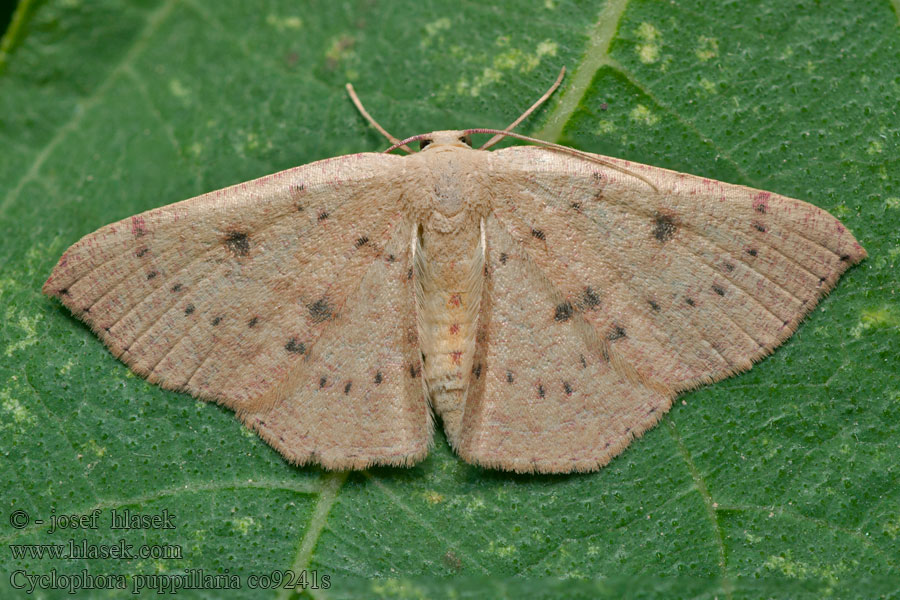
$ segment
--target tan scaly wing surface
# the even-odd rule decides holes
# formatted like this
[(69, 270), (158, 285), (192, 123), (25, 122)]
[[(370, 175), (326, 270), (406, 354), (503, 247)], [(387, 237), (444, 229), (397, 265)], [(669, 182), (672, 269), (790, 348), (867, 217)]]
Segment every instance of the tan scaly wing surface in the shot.
[[(418, 380), (411, 387), (408, 372), (419, 368), (414, 336), (390, 345), (364, 343), (367, 336), (404, 333), (412, 294), (406, 275), (410, 264), (399, 188), (389, 185), (402, 166), (400, 157), (377, 154), (358, 154), (317, 162), (146, 212), (102, 228), (67, 249), (44, 286), (45, 293), (55, 295), (94, 330), (118, 357), (152, 382), (227, 405), (289, 459), (296, 462), (317, 461), (333, 468), (374, 463), (405, 463), (424, 455), (430, 438), (430, 420)], [(388, 444), (372, 434), (388, 424), (401, 432)], [(336, 339), (358, 344), (320, 350), (320, 340)], [(358, 410), (329, 413), (330, 404), (342, 406), (352, 399), (359, 404)], [(300, 373), (316, 370), (315, 387), (305, 386)], [(325, 377), (342, 378), (343, 384), (317, 385)], [(371, 320), (372, 306), (386, 317), (376, 325)]]
[[(473, 379), (464, 419), (460, 454), (474, 461), (518, 470), (557, 471), (596, 469), (659, 419), (674, 393), (745, 370), (789, 337), (802, 318), (835, 283), (843, 271), (865, 257), (865, 251), (834, 217), (810, 204), (771, 193), (606, 157), (601, 158), (650, 180), (656, 188), (626, 173), (550, 150), (529, 147), (504, 149), (491, 154), (492, 214), (487, 233), (491, 290), (481, 340), (482, 370)], [(521, 380), (509, 365), (529, 368), (522, 389), (511, 395), (500, 386), (509, 370), (515, 383)], [(527, 430), (511, 429), (520, 413), (546, 419), (544, 434), (536, 421)], [(576, 460), (568, 469), (558, 447), (569, 447)], [(609, 373), (590, 364), (589, 356), (598, 357), (612, 369)], [(600, 369), (592, 378), (580, 379), (588, 368)], [(582, 340), (578, 355), (571, 350), (576, 339)], [(534, 395), (535, 386), (543, 386), (544, 397)], [(574, 393), (558, 393), (568, 385)], [(504, 279), (513, 268), (516, 277)]]
[(562, 301), (557, 288), (541, 271), (524, 246), (513, 239), (496, 217), (490, 215), (485, 221), (488, 273), (482, 305), (482, 319), (473, 373), (456, 448), (462, 458), (484, 466), (522, 472), (565, 472), (594, 470), (622, 451), (634, 436), (654, 424), (669, 407), (673, 394), (657, 390), (615, 370), (605, 358), (592, 328), (577, 315), (557, 320), (552, 309)]

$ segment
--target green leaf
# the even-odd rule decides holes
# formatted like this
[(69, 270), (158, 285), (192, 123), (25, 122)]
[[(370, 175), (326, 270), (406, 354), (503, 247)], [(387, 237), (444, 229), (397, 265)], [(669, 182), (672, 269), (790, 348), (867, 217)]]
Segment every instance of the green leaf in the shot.
[[(250, 589), (249, 576), (291, 570), (330, 576), (330, 590), (301, 590), (305, 597), (493, 597), (896, 598), (900, 571), (900, 141), (900, 2), (640, 0), (460, 3), (435, 1), (263, 3), (157, 0), (23, 0), (0, 49), (0, 299), (0, 408), (3, 597), (16, 594), (25, 572), (122, 576), (129, 587), (157, 575), (185, 575), (185, 569), (239, 577), (241, 588), (230, 592), (179, 590), (179, 597), (290, 597), (294, 590)], [(90, 331), (39, 290), (63, 249), (96, 228), (134, 213), (317, 159), (386, 147), (348, 101), (342, 84), (351, 80), (373, 116), (398, 137), (439, 129), (505, 126), (543, 92), (564, 64), (570, 72), (562, 90), (521, 129), (579, 148), (765, 189), (814, 202), (847, 223), (870, 254), (807, 319), (793, 338), (748, 373), (682, 396), (662, 422), (599, 473), (556, 477), (512, 475), (471, 467), (454, 456), (440, 432), (430, 458), (413, 468), (338, 474), (291, 466), (223, 409), (146, 383), (112, 357)], [(92, 544), (162, 544), (181, 552), (180, 558), (87, 559), (15, 558), (21, 544), (63, 544), (70, 540)], [(174, 514), (175, 529), (111, 530), (110, 514), (125, 511)], [(99, 527), (47, 532), (52, 515), (89, 514), (100, 509)], [(22, 529), (9, 521), (17, 510), (31, 519)]]

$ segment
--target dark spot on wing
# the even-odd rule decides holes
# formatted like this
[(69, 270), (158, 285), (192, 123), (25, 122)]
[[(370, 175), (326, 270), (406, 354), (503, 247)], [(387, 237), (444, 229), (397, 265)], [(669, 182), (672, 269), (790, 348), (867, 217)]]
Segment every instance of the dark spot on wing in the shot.
[(68, 288), (62, 288), (56, 293), (61, 296), (63, 295), (67, 296), (70, 295)]
[(584, 354), (580, 355), (580, 362), (583, 368), (587, 368), (587, 364), (584, 355), (582, 355)]
[(348, 395), (351, 389), (352, 385), (352, 381), (348, 381), (345, 386), (344, 389), (344, 394), (347, 395)]
[(672, 217), (658, 213), (655, 217), (655, 222), (653, 232), (654, 237), (659, 241), (664, 243), (670, 240), (674, 235), (677, 228)]
[(296, 354), (304, 354), (306, 350), (304, 342), (299, 341), (296, 337), (291, 337), (288, 341), (284, 346), (285, 350), (291, 353)]
[(570, 319), (573, 312), (573, 308), (572, 304), (568, 302), (564, 302), (564, 303), (557, 305), (555, 311), (555, 315), (554, 317), (556, 321), (564, 322)]
[(476, 378), (477, 379), (479, 379), (482, 371), (482, 366), (480, 363), (474, 366), (472, 371)]
[(538, 387), (538, 394), (540, 398), (544, 398), (546, 394), (545, 395), (545, 391), (543, 385), (539, 384)]
[(595, 308), (600, 305), (601, 302), (599, 297), (595, 291), (590, 287), (586, 287), (584, 290), (582, 295), (583, 299), (583, 304), (589, 309)]
[(195, 306), (193, 304), (189, 304), (185, 307), (184, 311), (184, 315), (188, 315), (192, 314), (195, 310)]
[(250, 329), (254, 327), (258, 324), (259, 320), (259, 318), (255, 316), (254, 317), (250, 319), (247, 325)]
[(412, 267), (410, 267), (407, 272), (407, 280), (411, 280), (413, 276), (413, 271)]
[(823, 284), (826, 280), (826, 278), (824, 277), (820, 277), (819, 281), (819, 285)]
[(842, 262), (846, 262), (850, 260), (850, 255), (844, 254), (845, 255), (841, 255), (839, 259)]
[(319, 381), (319, 387), (320, 389), (324, 388), (327, 383), (327, 378), (324, 376), (322, 376)]
[(593, 171), (592, 174), (592, 178), (596, 181), (601, 181), (603, 178), (603, 174), (597, 171)]
[(366, 236), (362, 236), (356, 240), (355, 245), (356, 249), (361, 247), (369, 242), (369, 238)]
[(693, 299), (691, 298), (686, 298), (685, 301), (689, 306), (695, 306), (695, 303)]
[(571, 202), (570, 205), (571, 208), (576, 211), (580, 211), (581, 207), (581, 203), (577, 202)]
[(136, 252), (135, 256), (140, 258), (147, 254), (149, 252), (149, 248), (145, 247), (142, 248)]
[(504, 252), (501, 252), (499, 259), (501, 263), (501, 264), (505, 265), (507, 263), (508, 259), (508, 254)]
[(713, 284), (712, 288), (715, 293), (721, 296), (725, 296), (725, 290), (719, 286)]
[(762, 224), (758, 222), (754, 221), (752, 224), (753, 228), (760, 232), (766, 232), (766, 227)]
[(390, 263), (392, 263), (396, 261), (396, 259), (394, 255), (393, 254), (389, 254), (387, 257), (387, 261)]
[(291, 184), (289, 187), (289, 192), (291, 196), (296, 202), (296, 207), (298, 212), (302, 212), (305, 210), (305, 206), (303, 204), (300, 199), (303, 194), (305, 190), (305, 186), (302, 182), (298, 184)]
[(211, 323), (212, 326), (216, 326), (220, 324), (222, 320), (222, 316), (218, 316), (214, 318)]
[(566, 394), (566, 395), (570, 395), (573, 393), (573, 389), (569, 383), (569, 382), (564, 381), (563, 383), (563, 387)]
[(307, 305), (308, 310), (314, 323), (321, 323), (333, 317), (332, 308), (324, 297), (315, 302)]
[(653, 311), (657, 312), (660, 311), (660, 306), (653, 300), (648, 300), (648, 303)]
[(411, 378), (417, 378), (419, 374), (420, 368), (415, 365), (411, 364), (409, 368), (409, 373)]
[(227, 248), (234, 256), (241, 257), (245, 257), (249, 255), (250, 247), (249, 236), (245, 232), (232, 231), (225, 237), (225, 244)]
[(724, 265), (725, 269), (729, 272), (733, 272), (735, 268), (735, 265), (731, 263), (726, 262)]
[(756, 257), (758, 255), (758, 251), (755, 249), (751, 248), (746, 251), (749, 255)]
[(507, 371), (506, 374), (506, 379), (508, 383), (513, 383), (514, 379), (513, 374), (511, 371)]
[(183, 287), (184, 286), (180, 283), (176, 283), (171, 289), (172, 292), (176, 292), (180, 291)]
[(383, 376), (381, 372), (382, 371), (377, 371), (374, 377), (374, 382), (377, 386), (378, 385), (383, 382)]
[(538, 229), (532, 229), (531, 231), (531, 235), (537, 239), (544, 241), (546, 239), (545, 235), (543, 231)]
[(755, 210), (760, 213), (764, 215), (767, 211), (766, 206), (763, 202), (757, 202), (754, 206)]
[(318, 216), (318, 221), (323, 221), (328, 219), (330, 214), (326, 211), (322, 211)]
[(626, 333), (625, 329), (618, 325), (616, 325), (612, 331), (606, 336), (609, 341), (615, 341), (626, 337)]
[(146, 274), (146, 276), (147, 280), (151, 280), (157, 276), (158, 274), (158, 272), (156, 271), (152, 271)]

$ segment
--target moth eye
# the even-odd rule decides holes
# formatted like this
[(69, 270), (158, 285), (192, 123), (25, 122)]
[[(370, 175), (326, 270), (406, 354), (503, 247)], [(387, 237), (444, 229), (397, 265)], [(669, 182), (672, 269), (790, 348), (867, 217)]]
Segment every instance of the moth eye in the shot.
[(424, 139), (419, 141), (419, 149), (422, 150), (432, 143), (432, 140), (428, 139)]
[(460, 141), (470, 147), (472, 146), (471, 137), (470, 135), (465, 135), (458, 138), (458, 141)]

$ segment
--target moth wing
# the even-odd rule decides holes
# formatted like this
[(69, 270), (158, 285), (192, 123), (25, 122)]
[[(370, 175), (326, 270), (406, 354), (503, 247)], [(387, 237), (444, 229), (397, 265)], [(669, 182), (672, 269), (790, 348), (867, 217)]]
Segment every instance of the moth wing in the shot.
[(421, 357), (418, 344), (411, 270), (411, 225), (405, 221), (399, 225), (384, 249), (386, 258), (373, 261), (341, 311), (309, 350), (303, 361), (270, 393), (272, 409), (242, 414), (243, 421), (293, 463), (315, 462), (331, 469), (362, 469), (373, 464), (410, 465), (424, 458), (432, 441), (432, 416), (424, 397)]
[(812, 205), (775, 194), (605, 157), (616, 169), (542, 148), (516, 147), (491, 153), (491, 214), (485, 221), (487, 274), (477, 351), (457, 447), (462, 458), (482, 465), (519, 471), (566, 472), (599, 469), (662, 416), (676, 393), (747, 369), (789, 337), (800, 321), (848, 267), (865, 257), (865, 251), (837, 219)]
[[(295, 424), (257, 423), (258, 416), (282, 406), (289, 397), (303, 405), (298, 410), (304, 427), (351, 434), (365, 420), (396, 423), (426, 439), (430, 431), (421, 395), (416, 400), (398, 377), (366, 396), (371, 404), (381, 397), (391, 398), (376, 410), (370, 405), (353, 414), (330, 419), (323, 394), (311, 397), (296, 394), (302, 383), (295, 374), (328, 354), (318, 344), (344, 336), (370, 297), (360, 288), (363, 280), (383, 290), (398, 278), (376, 279), (406, 269), (399, 239), (404, 222), (396, 176), (400, 157), (377, 154), (358, 154), (313, 163), (149, 211), (109, 225), (83, 238), (65, 252), (42, 289), (60, 300), (91, 327), (117, 357), (150, 381), (228, 406), (287, 456), (297, 461), (315, 460), (320, 447), (283, 434)], [(396, 365), (408, 360), (403, 345), (389, 347), (355, 347), (357, 366), (387, 360)], [(389, 301), (383, 300), (394, 324), (400, 328)], [(420, 456), (420, 438), (408, 454)], [(279, 433), (266, 437), (267, 427)], [(384, 298), (396, 299), (397, 289)]]
[(673, 395), (620, 372), (605, 358), (591, 326), (577, 315), (557, 319), (551, 309), (562, 301), (558, 288), (544, 274), (523, 245), (515, 239), (493, 214), (485, 219), (486, 259), (489, 274), (484, 285), (478, 347), (456, 448), (463, 459), (483, 466), (521, 472), (563, 472), (596, 470), (622, 451), (634, 437), (654, 425), (670, 405)]
[(643, 380), (678, 392), (743, 371), (781, 344), (847, 268), (867, 255), (847, 228), (825, 211), (807, 203), (772, 193), (598, 155), (617, 169), (543, 148), (517, 147), (492, 153), (494, 214), (562, 295), (561, 305), (543, 307), (541, 317), (570, 313), (588, 322), (604, 345)]

